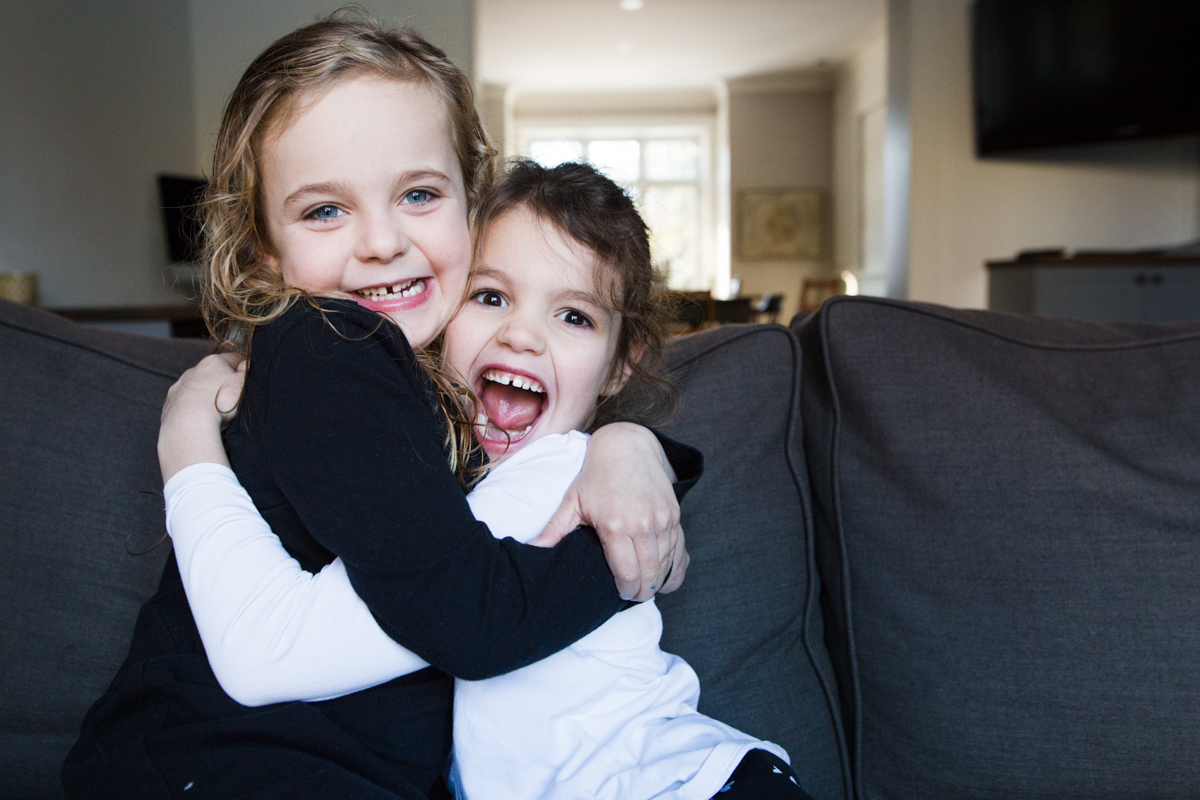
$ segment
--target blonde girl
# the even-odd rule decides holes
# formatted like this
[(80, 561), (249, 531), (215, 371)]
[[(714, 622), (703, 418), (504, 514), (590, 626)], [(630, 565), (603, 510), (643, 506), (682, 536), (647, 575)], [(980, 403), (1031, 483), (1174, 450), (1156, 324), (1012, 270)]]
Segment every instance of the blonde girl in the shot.
[[(422, 798), (435, 796), (450, 744), (452, 675), (477, 679), (509, 671), (564, 647), (606, 620), (623, 604), (595, 534), (579, 530), (549, 549), (498, 541), (472, 516), (442, 449), (450, 431), (435, 387), (414, 356), (439, 334), (463, 293), (470, 257), (467, 216), (489, 174), (491, 154), (474, 110), (469, 82), (438, 50), (408, 31), (390, 31), (342, 14), (299, 30), (274, 43), (245, 72), (226, 109), (216, 150), (208, 212), (210, 291), (205, 304), (224, 347), (249, 356), (244, 393), (222, 450), (211, 388), (225, 379), (221, 361), (209, 361), (173, 390), (165, 411), (159, 453), (165, 480), (185, 473), (202, 485), (236, 485), (227, 463), (297, 563), (314, 574), (336, 559), (382, 630), (432, 665), (364, 691), (323, 702), (244, 707), (222, 691), (209, 665), (174, 557), (168, 560), (160, 589), (140, 614), (128, 659), (88, 716), (62, 773), (68, 797), (289, 797)], [(676, 515), (661, 448), (645, 430), (618, 424), (604, 430), (607, 456), (589, 455), (592, 471), (559, 519), (600, 514), (619, 495), (622, 514), (597, 523), (622, 569), (651, 577), (626, 575), (626, 594), (642, 595), (661, 580), (674, 554)], [(666, 518), (651, 535), (628, 537), (636, 519)], [(694, 454), (669, 444), (683, 473)]]

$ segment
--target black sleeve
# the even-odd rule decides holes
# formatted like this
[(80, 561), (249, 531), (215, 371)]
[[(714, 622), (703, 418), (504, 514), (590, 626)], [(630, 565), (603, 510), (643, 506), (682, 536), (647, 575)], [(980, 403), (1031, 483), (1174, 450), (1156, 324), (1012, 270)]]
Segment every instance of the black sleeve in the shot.
[(343, 317), (339, 333), (313, 313), (282, 336), (266, 368), (262, 445), (275, 481), (311, 535), (343, 560), (352, 584), (388, 634), (435, 666), (464, 679), (484, 679), (532, 663), (580, 639), (622, 607), (595, 532), (581, 528), (550, 550), (494, 538), (484, 524), (475, 520), (448, 466), (424, 385), (402, 336), (390, 329), (357, 330)]
[(702, 476), (703, 472), (703, 455), (699, 450), (672, 439), (653, 428), (648, 428), (657, 438), (667, 459), (676, 473), (676, 482), (672, 485), (678, 502), (682, 502), (687, 493), (692, 489)]

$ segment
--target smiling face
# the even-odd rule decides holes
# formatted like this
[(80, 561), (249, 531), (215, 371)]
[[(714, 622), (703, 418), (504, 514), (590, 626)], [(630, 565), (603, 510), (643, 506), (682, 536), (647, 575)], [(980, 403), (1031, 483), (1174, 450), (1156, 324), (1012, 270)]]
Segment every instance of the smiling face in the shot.
[(467, 300), (447, 329), (444, 352), (445, 362), (471, 386), (479, 400), (477, 437), (495, 465), (539, 437), (584, 428), (600, 397), (618, 391), (625, 378), (610, 380), (620, 329), (620, 316), (606, 309), (594, 283), (595, 255), (522, 207), (517, 207), (489, 223), (482, 241)]
[(454, 152), (444, 110), (432, 91), (415, 83), (356, 76), (314, 97), (302, 97), (286, 128), (264, 139), (261, 158), (263, 210), (274, 255), (267, 259), (289, 285), (316, 293), (345, 293), (366, 308), (389, 317), (401, 326), (414, 349), (425, 346), (444, 326), (462, 298), (470, 261), (467, 203), (461, 168)]

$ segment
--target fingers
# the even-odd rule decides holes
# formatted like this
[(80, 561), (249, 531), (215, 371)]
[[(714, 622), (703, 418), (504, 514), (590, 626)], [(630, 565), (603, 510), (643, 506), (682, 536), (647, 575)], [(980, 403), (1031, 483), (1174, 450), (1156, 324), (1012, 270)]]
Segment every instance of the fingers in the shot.
[(678, 534), (673, 551), (672, 567), (664, 584), (658, 590), (659, 595), (676, 591), (683, 583), (690, 558), (685, 546), (682, 528), (677, 526), (676, 530)]
[(225, 423), (234, 416), (242, 391), (245, 379), (245, 363), (244, 359), (232, 374), (226, 377), (217, 391), (215, 399), (215, 406)]
[(213, 363), (220, 362), (226, 365), (231, 369), (244, 371), (247, 362), (244, 356), (234, 353), (217, 353), (206, 357), (200, 362), (203, 363), (211, 359)]
[(536, 546), (553, 547), (583, 522), (577, 495), (574, 491), (568, 491), (564, 498), (562, 503), (538, 536), (528, 543)]
[(650, 599), (665, 585), (676, 559), (676, 544), (679, 540), (677, 515), (671, 508), (659, 508), (646, 517), (634, 515), (614, 518), (596, 526), (605, 550), (605, 554), (621, 597), (629, 600), (644, 601)]
[(614, 530), (610, 526), (607, 537), (598, 529), (604, 549), (605, 555), (620, 597), (626, 600), (643, 601), (653, 596), (653, 590), (648, 589), (654, 582), (646, 583), (640, 561), (636, 537), (628, 535), (622, 531)]

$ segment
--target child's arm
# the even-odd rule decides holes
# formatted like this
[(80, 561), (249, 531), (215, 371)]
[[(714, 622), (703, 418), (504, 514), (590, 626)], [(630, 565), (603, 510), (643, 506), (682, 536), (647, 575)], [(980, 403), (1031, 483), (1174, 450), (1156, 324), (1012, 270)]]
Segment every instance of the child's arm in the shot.
[(241, 356), (226, 353), (210, 355), (185, 372), (168, 391), (161, 417), (158, 444), (158, 455), (164, 483), (183, 467), (199, 463), (229, 464), (220, 436), (220, 426), (231, 417), (241, 394), (245, 373), (245, 361)]
[[(678, 500), (698, 479), (702, 464), (698, 452), (658, 438), (642, 425), (618, 421), (598, 429), (592, 439), (583, 471), (568, 490), (559, 509), (533, 544), (551, 547), (580, 524), (590, 524), (606, 534), (600, 537), (621, 596), (644, 602), (657, 593), (672, 592), (682, 584), (689, 560), (680, 523)], [(664, 447), (672, 446), (685, 476), (680, 483)], [(648, 536), (646, 531), (667, 531), (666, 535)]]
[[(272, 422), (262, 445), (306, 526), (333, 552), (345, 555), (346, 569), (384, 628), (445, 669), (463, 677), (488, 677), (543, 657), (584, 634), (614, 611), (611, 574), (595, 570), (586, 535), (569, 537), (562, 547), (533, 556), (511, 543), (498, 545), (468, 514), (461, 515), (462, 495), (445, 466), (440, 443), (419, 389), (396, 381), (396, 356), (360, 330), (337, 336), (320, 326), (313, 339), (291, 349), (306, 363), (289, 363), (270, 379)], [(314, 340), (333, 337), (327, 352)], [(479, 531), (492, 546), (481, 546)], [(269, 614), (245, 619), (273, 619)]]
[(315, 575), (300, 568), (265, 522), (229, 468), (205, 462), (180, 470), (165, 484), (166, 517), (180, 574), (211, 668), (222, 688), (236, 701), (249, 707), (294, 700), (316, 701), (351, 693), (424, 668), (429, 664), (387, 636), (350, 585), (342, 561), (336, 560)]
[[(178, 472), (166, 485), (167, 520), (183, 584), (213, 672), (224, 691), (247, 707), (292, 700), (315, 701), (352, 693), (428, 666), (426, 662), (394, 642), (380, 628), (351, 585), (340, 559), (312, 576), (289, 556), (228, 467), (201, 463)], [(468, 498), (476, 517), (492, 525), (494, 534), (527, 541), (539, 530), (582, 465), (586, 436), (577, 433), (535, 443), (539, 457), (493, 474)]]

